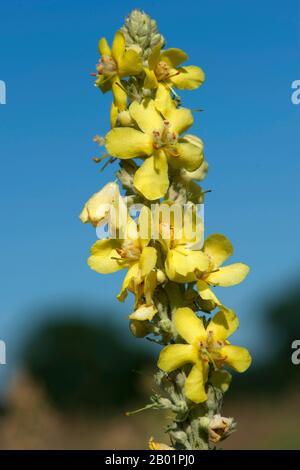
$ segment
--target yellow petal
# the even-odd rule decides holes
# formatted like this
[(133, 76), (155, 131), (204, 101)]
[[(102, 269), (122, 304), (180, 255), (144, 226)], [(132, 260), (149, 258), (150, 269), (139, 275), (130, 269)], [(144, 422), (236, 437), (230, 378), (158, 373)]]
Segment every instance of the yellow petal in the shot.
[(158, 283), (157, 276), (157, 271), (152, 270), (149, 274), (145, 276), (144, 282), (143, 287), (144, 285), (144, 295), (147, 307), (153, 304), (153, 295)]
[(168, 113), (167, 118), (170, 121), (171, 129), (178, 134), (185, 132), (188, 128), (192, 126), (193, 122), (193, 118), (192, 114), (190, 110), (186, 108), (181, 108), (179, 109), (173, 109)]
[(205, 363), (198, 361), (196, 365), (194, 365), (185, 382), (185, 386), (184, 388), (186, 397), (195, 403), (201, 403), (207, 400), (207, 394), (205, 390), (205, 384), (207, 380), (207, 366)]
[(100, 55), (103, 56), (111, 56), (111, 51), (106, 39), (105, 38), (101, 38), (98, 45)]
[(157, 308), (153, 305), (148, 306), (144, 305), (140, 307), (131, 314), (129, 315), (129, 319), (133, 320), (142, 321), (148, 320), (151, 321), (157, 312)]
[(114, 38), (112, 46), (112, 56), (116, 63), (118, 64), (118, 63), (120, 59), (123, 55), (125, 51), (125, 39), (123, 33), (122, 33), (119, 31), (117, 31), (114, 37)]
[(139, 55), (136, 51), (129, 49), (124, 54), (119, 60), (118, 63), (118, 71), (121, 77), (123, 77), (133, 75), (137, 75), (142, 72), (143, 68), (140, 56)]
[(158, 86), (158, 82), (155, 74), (154, 71), (149, 69), (145, 67), (144, 70), (146, 77), (145, 75), (144, 87), (147, 88), (152, 89), (156, 89)]
[(152, 214), (151, 210), (146, 206), (143, 206), (141, 210), (138, 218), (138, 222), (139, 236), (141, 244), (143, 248), (149, 244), (151, 237), (153, 223)]
[(157, 252), (155, 248), (151, 247), (145, 247), (142, 252), (140, 258), (140, 265), (142, 277), (148, 274), (155, 268), (157, 260)]
[(219, 267), (227, 258), (231, 256), (233, 252), (233, 248), (231, 242), (223, 235), (219, 234), (215, 234), (210, 236), (205, 240), (203, 248), (204, 252), (208, 255), (212, 262), (214, 268)]
[(182, 276), (183, 280), (182, 282), (192, 282), (196, 281), (196, 276), (195, 271), (204, 272), (208, 269), (208, 260), (206, 256), (200, 251), (189, 250), (182, 247), (176, 247), (175, 249), (169, 250), (166, 261), (165, 265), (166, 273), (170, 280), (173, 280), (177, 282), (176, 274)]
[(126, 290), (128, 289), (133, 290), (134, 286), (134, 280), (137, 284), (141, 281), (139, 264), (140, 263), (136, 262), (129, 268), (126, 274), (122, 284), (121, 290), (117, 297), (119, 301), (124, 301), (127, 295)]
[(245, 348), (237, 346), (227, 345), (220, 350), (221, 354), (225, 360), (225, 363), (229, 366), (234, 369), (238, 372), (243, 372), (247, 370), (251, 364), (252, 360), (249, 351)]
[(165, 62), (172, 67), (176, 67), (187, 60), (188, 58), (187, 54), (180, 49), (176, 48), (170, 48), (170, 49), (163, 51), (160, 57), (160, 60)]
[(116, 125), (119, 111), (117, 106), (116, 106), (114, 102), (113, 102), (111, 106), (110, 115), (110, 122), (111, 128), (115, 127)]
[(160, 198), (164, 196), (169, 186), (168, 171), (168, 165), (166, 157), (164, 152), (160, 152), (160, 153), (146, 159), (144, 163), (141, 166), (136, 172), (134, 178), (134, 185), (137, 190), (145, 197), (149, 200), (155, 200)]
[(150, 99), (146, 99), (139, 103), (135, 101), (131, 104), (129, 110), (132, 117), (136, 122), (140, 129), (144, 132), (152, 135), (153, 130), (161, 130), (163, 126), (163, 121), (161, 117), (157, 111), (154, 105), (154, 101)]
[(221, 305), (220, 301), (219, 300), (214, 293), (209, 287), (207, 283), (206, 282), (202, 280), (198, 280), (197, 282), (197, 286), (199, 293), (200, 297), (204, 300), (208, 300), (213, 302), (217, 305)]
[(238, 318), (233, 310), (223, 308), (212, 318), (207, 327), (207, 331), (212, 331), (215, 339), (223, 341), (227, 339), (231, 335), (235, 332), (239, 325), (239, 321)]
[(157, 442), (156, 443), (152, 437), (151, 437), (149, 441), (149, 449), (152, 450), (175, 450), (174, 448), (167, 445), (163, 443)]
[(166, 118), (170, 114), (172, 110), (176, 109), (176, 106), (170, 95), (170, 90), (165, 86), (161, 84), (159, 84), (157, 90), (155, 100), (155, 106), (158, 111)]
[(118, 76), (115, 76), (112, 80), (112, 91), (113, 93), (115, 106), (120, 110), (124, 110), (126, 109), (127, 99), (127, 95), (120, 81)]
[(188, 89), (190, 90), (195, 89), (202, 85), (205, 80), (205, 75), (202, 69), (198, 67), (194, 66), (187, 66), (182, 68), (178, 69), (178, 74), (169, 79), (172, 85), (179, 89)]
[(224, 267), (218, 268), (218, 270), (206, 276), (206, 280), (209, 284), (227, 287), (235, 285), (241, 283), (249, 273), (249, 267), (242, 263), (235, 263)]
[(99, 240), (92, 246), (91, 251), (91, 255), (88, 260), (89, 267), (99, 273), (103, 274), (112, 273), (120, 270), (126, 267), (126, 263), (122, 260), (115, 249), (120, 247), (120, 242), (117, 240), (108, 239), (110, 240)]
[(171, 372), (183, 366), (188, 363), (194, 363), (197, 358), (197, 351), (193, 346), (189, 345), (177, 344), (166, 346), (161, 352), (158, 361), (158, 367), (162, 370), (166, 372)]
[(132, 158), (145, 155), (151, 155), (152, 151), (152, 143), (150, 137), (142, 132), (132, 128), (126, 127), (122, 127), (118, 128), (113, 128), (106, 136), (106, 148), (109, 154), (112, 156), (124, 159)]
[(203, 161), (203, 154), (202, 150), (198, 147), (189, 143), (181, 142), (177, 144), (177, 149), (178, 155), (175, 157), (170, 157), (169, 162), (172, 167), (177, 169), (180, 168), (184, 168), (189, 171), (193, 171), (200, 167), (200, 166)]
[(148, 61), (149, 68), (150, 70), (154, 70), (160, 59), (160, 53), (162, 46), (162, 42), (159, 42), (152, 50), (149, 56)]
[(197, 343), (200, 338), (204, 338), (207, 336), (206, 331), (204, 327), (202, 319), (198, 318), (194, 311), (187, 307), (183, 307), (176, 310), (174, 317), (174, 322), (175, 328), (178, 333), (187, 343), (192, 344)]

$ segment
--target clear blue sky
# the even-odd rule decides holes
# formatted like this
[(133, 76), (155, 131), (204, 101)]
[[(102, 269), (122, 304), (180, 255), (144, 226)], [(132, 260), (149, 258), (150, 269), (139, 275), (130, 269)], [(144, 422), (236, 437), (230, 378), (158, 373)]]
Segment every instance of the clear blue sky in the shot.
[(170, 1), (35, 0), (0, 2), (0, 79), (7, 83), (7, 104), (0, 107), (1, 272), (0, 337), (8, 342), (8, 360), (11, 364), (20, 336), (41, 319), (38, 313), (30, 314), (32, 309), (52, 303), (66, 302), (109, 306), (115, 310), (127, 332), (126, 315), (131, 309), (131, 299), (123, 306), (114, 300), (122, 275), (101, 276), (89, 270), (86, 263), (89, 247), (95, 239), (93, 228), (80, 225), (78, 215), (85, 200), (113, 176), (114, 167), (101, 174), (90, 159), (97, 150), (91, 139), (97, 133), (104, 134), (108, 129), (109, 100), (93, 87), (93, 80), (89, 75), (98, 59), (97, 44), (100, 37), (105, 36), (110, 40), (128, 12), (135, 7), (143, 9), (155, 18), (170, 47), (181, 47), (190, 55), (190, 63), (202, 66), (208, 76), (205, 85), (196, 92), (184, 94), (184, 105), (206, 110), (197, 117), (193, 131), (204, 139), (211, 172), (203, 187), (214, 190), (207, 198), (206, 213), (206, 233), (223, 232), (233, 241), (235, 248), (234, 260), (246, 261), (251, 267), (251, 274), (245, 284), (221, 292), (222, 298), (241, 315), (241, 326), (235, 340), (250, 346), (256, 354), (264, 355), (261, 321), (265, 304), (281, 296), (300, 276), (299, 169), (299, 141), (300, 107), (291, 104), (291, 82), (300, 78), (298, 2), (264, 0), (215, 2), (194, 0), (188, 2)]

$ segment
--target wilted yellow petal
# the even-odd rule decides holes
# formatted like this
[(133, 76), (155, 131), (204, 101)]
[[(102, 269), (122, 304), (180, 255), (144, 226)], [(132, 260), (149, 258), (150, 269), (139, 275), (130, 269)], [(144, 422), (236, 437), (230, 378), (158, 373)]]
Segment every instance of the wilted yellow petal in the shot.
[(92, 195), (92, 196), (85, 205), (83, 210), (80, 215), (80, 218), (83, 223), (90, 223), (95, 226), (96, 226), (106, 220), (112, 208), (112, 204), (115, 208), (121, 203), (121, 198), (118, 185), (116, 183), (110, 182), (103, 187), (100, 191)]
[(157, 442), (154, 441), (153, 438), (150, 438), (149, 443), (149, 449), (152, 450), (175, 450), (174, 448), (167, 445), (163, 443)]
[(157, 308), (153, 305), (148, 306), (144, 305), (140, 307), (131, 314), (129, 315), (129, 319), (133, 320), (142, 321), (148, 320), (151, 321), (157, 312)]

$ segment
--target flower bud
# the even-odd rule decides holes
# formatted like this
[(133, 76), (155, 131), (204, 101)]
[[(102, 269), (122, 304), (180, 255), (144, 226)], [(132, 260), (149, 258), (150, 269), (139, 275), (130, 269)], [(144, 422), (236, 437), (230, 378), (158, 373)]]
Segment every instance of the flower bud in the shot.
[(125, 20), (125, 24), (122, 26), (121, 31), (123, 32), (125, 39), (127, 48), (130, 48), (134, 45), (139, 46), (142, 52), (142, 56), (145, 61), (148, 58), (153, 48), (159, 43), (164, 44), (164, 39), (162, 35), (158, 32), (156, 21), (154, 20), (148, 15), (142, 11), (135, 8)]
[(124, 110), (119, 112), (117, 118), (117, 123), (119, 126), (128, 127), (132, 126), (133, 125), (133, 121), (130, 114), (128, 110)]
[(235, 424), (233, 418), (229, 418), (223, 417), (219, 414), (215, 414), (217, 415), (214, 415), (209, 424), (208, 429), (209, 437), (212, 442), (216, 443), (224, 439), (235, 430)]
[(165, 282), (167, 278), (166, 277), (165, 273), (162, 270), (158, 269), (156, 273), (157, 279), (158, 284), (161, 284)]
[(135, 336), (139, 338), (145, 337), (146, 335), (150, 333), (150, 329), (149, 329), (148, 325), (145, 324), (145, 322), (137, 321), (138, 320), (134, 320), (130, 322), (129, 326), (131, 333)]

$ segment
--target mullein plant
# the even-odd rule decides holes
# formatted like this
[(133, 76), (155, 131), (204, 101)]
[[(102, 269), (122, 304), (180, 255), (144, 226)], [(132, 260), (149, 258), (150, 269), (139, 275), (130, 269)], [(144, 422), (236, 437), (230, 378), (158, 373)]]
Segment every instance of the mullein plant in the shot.
[[(223, 417), (221, 412), (223, 397), (231, 382), (231, 375), (227, 368), (240, 372), (246, 371), (252, 362), (248, 349), (231, 344), (229, 338), (239, 326), (238, 317), (232, 309), (222, 303), (213, 291), (214, 286), (233, 286), (244, 280), (250, 270), (244, 263), (223, 264), (233, 253), (232, 243), (223, 234), (211, 234), (201, 245), (197, 244), (204, 227), (195, 216), (197, 204), (203, 204), (205, 194), (198, 182), (204, 180), (208, 169), (201, 138), (187, 132), (194, 122), (193, 112), (181, 105), (179, 90), (194, 90), (201, 86), (205, 78), (203, 70), (195, 65), (184, 65), (188, 60), (186, 53), (177, 48), (166, 48), (164, 38), (158, 31), (156, 22), (143, 12), (135, 10), (126, 18), (125, 23), (115, 35), (111, 47), (104, 37), (99, 42), (100, 61), (96, 66), (96, 86), (104, 93), (111, 91), (113, 97), (110, 113), (110, 128), (105, 137), (96, 136), (95, 141), (106, 148), (104, 155), (95, 161), (107, 160), (105, 165), (118, 161), (119, 165), (114, 182), (110, 182), (86, 202), (80, 217), (83, 223), (89, 223), (98, 228), (108, 223), (110, 227), (109, 236), (101, 238), (92, 246), (88, 264), (96, 273), (107, 274), (122, 270), (126, 272), (118, 297), (123, 303), (129, 291), (134, 297), (134, 306), (129, 316), (130, 328), (135, 337), (149, 339), (163, 346), (160, 352), (154, 380), (159, 391), (153, 395), (144, 409), (167, 410), (172, 417), (166, 428), (170, 443), (160, 443), (150, 438), (149, 449), (165, 449), (210, 450), (234, 431), (236, 424), (233, 418)], [(177, 234), (171, 217), (166, 228), (159, 215), (156, 237), (149, 228), (153, 225), (152, 204), (159, 208), (190, 207), (194, 235)], [(140, 208), (138, 217), (129, 216), (127, 210), (137, 204)], [(111, 217), (111, 206), (115, 216)], [(141, 233), (146, 224), (147, 230)]]

